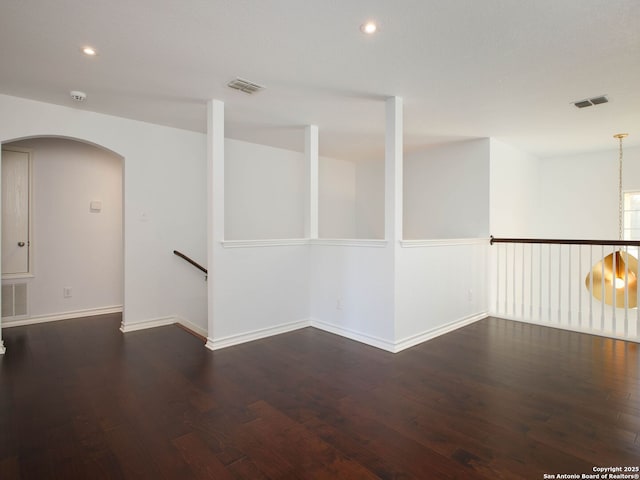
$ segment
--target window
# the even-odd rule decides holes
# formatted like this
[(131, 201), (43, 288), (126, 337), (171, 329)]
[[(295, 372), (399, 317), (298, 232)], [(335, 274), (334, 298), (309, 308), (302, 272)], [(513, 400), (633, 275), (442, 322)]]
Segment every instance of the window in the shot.
[(640, 240), (640, 191), (631, 191), (629, 192), (624, 192), (623, 217), (623, 238), (626, 240)]

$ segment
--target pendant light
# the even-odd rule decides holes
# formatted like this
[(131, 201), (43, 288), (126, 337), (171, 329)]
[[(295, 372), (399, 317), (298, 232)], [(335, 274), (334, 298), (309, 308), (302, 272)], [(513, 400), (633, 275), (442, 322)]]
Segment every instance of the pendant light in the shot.
[[(623, 251), (618, 247), (615, 252), (608, 255), (599, 262), (595, 264), (585, 280), (586, 287), (594, 297), (608, 305), (614, 305), (621, 308), (625, 308), (625, 289), (627, 293), (627, 308), (637, 308), (637, 286), (638, 260), (633, 256)], [(618, 198), (618, 240), (623, 241), (623, 204), (622, 181), (623, 151), (622, 144), (623, 140), (629, 134), (621, 133), (613, 136), (619, 141)]]

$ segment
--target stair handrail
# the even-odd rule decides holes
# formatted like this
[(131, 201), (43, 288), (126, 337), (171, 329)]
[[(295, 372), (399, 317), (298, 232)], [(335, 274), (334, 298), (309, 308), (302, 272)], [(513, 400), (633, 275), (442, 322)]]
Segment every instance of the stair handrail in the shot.
[(183, 253), (177, 250), (173, 250), (173, 254), (181, 258), (193, 266), (200, 270), (208, 276), (208, 270), (204, 267)]
[(634, 240), (602, 240), (580, 239), (548, 239), (526, 238), (496, 238), (490, 235), (490, 244), (499, 243), (515, 243), (538, 244), (585, 245), (619, 246), (631, 246), (640, 247), (640, 241)]

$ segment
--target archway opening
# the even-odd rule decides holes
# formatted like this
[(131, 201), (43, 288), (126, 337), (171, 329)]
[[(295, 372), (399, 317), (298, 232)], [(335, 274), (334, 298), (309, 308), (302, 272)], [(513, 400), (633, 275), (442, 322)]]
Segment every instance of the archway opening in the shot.
[[(103, 314), (121, 314), (124, 300), (123, 191), (123, 157), (103, 147), (77, 139), (45, 136), (18, 139), (3, 143), (3, 165), (8, 157), (28, 159), (28, 238), (14, 242), (8, 215), (15, 206), (7, 201), (3, 201), (3, 221), (2, 236), (3, 256), (2, 327), (6, 327)], [(12, 266), (11, 255), (20, 254), (27, 257), (27, 267), (15, 272), (4, 268)], [(6, 181), (3, 173), (3, 200), (17, 193), (11, 190), (11, 178)]]

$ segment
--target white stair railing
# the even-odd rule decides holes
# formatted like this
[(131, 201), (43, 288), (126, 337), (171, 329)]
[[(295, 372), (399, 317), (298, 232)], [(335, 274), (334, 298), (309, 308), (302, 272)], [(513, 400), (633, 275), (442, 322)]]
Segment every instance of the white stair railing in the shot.
[[(605, 264), (602, 260), (608, 255), (613, 254), (613, 271), (616, 271), (616, 250), (627, 260), (631, 255), (637, 259), (640, 246), (639, 241), (495, 238), (491, 237), (491, 298), (489, 303), (493, 316), (640, 342), (640, 308), (630, 307), (630, 303), (640, 304), (640, 288), (635, 288), (637, 268), (624, 268), (624, 285), (613, 291), (625, 290), (616, 303), (616, 294), (611, 295), (611, 306), (597, 299), (591, 293), (595, 288), (605, 292)], [(591, 271), (599, 261), (601, 265), (599, 285), (595, 285)], [(631, 294), (636, 296), (636, 302), (630, 302)]]

